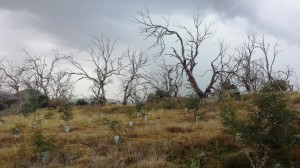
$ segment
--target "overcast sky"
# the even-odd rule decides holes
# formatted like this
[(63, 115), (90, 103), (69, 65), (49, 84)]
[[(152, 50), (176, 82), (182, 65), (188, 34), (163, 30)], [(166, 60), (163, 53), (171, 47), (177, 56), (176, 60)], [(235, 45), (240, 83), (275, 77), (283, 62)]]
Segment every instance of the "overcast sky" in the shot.
[[(92, 37), (99, 36), (103, 33), (113, 38), (118, 38), (116, 50), (116, 54), (120, 53), (128, 46), (145, 50), (149, 47), (150, 41), (144, 41), (144, 37), (137, 35), (138, 26), (132, 22), (132, 17), (137, 16), (137, 11), (142, 11), (147, 7), (153, 16), (170, 16), (172, 23), (188, 24), (199, 9), (200, 16), (206, 21), (211, 21), (215, 23), (216, 36), (215, 43), (218, 39), (222, 39), (234, 45), (235, 42), (244, 40), (246, 31), (253, 30), (265, 35), (271, 42), (278, 40), (283, 50), (278, 57), (277, 66), (282, 68), (287, 64), (291, 65), (295, 70), (299, 78), (300, 76), (300, 22), (298, 21), (300, 14), (300, 0), (294, 0), (195, 0), (84, 0), (0, 0), (0, 57), (5, 57), (16, 61), (24, 57), (23, 48), (36, 55), (51, 56), (51, 49), (57, 49), (62, 52), (76, 52), (83, 46), (88, 45)], [(208, 46), (205, 52), (213, 54), (213, 47)], [(77, 93), (82, 93), (77, 87)], [(81, 89), (85, 92), (88, 90)]]

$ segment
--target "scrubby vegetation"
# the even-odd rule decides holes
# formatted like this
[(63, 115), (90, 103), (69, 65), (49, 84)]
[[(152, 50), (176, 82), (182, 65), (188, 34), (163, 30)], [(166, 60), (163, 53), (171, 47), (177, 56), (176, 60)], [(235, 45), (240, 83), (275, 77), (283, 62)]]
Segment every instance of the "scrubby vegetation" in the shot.
[[(8, 115), (1, 118), (7, 122), (0, 124), (0, 165), (7, 167), (39, 167), (43, 166), (52, 167), (173, 167), (252, 167), (256, 153), (259, 159), (264, 159), (265, 153), (261, 149), (267, 150), (265, 166), (273, 166), (279, 163), (282, 167), (299, 166), (300, 145), (295, 136), (300, 131), (296, 121), (298, 116), (293, 111), (299, 108), (298, 94), (285, 95), (277, 93), (264, 93), (262, 94), (253, 94), (250, 99), (238, 101), (228, 98), (219, 103), (211, 103), (203, 102), (192, 105), (194, 100), (192, 96), (183, 101), (178, 101), (178, 109), (168, 109), (160, 108), (162, 103), (153, 104), (140, 102), (136, 105), (119, 105), (115, 104), (102, 106), (97, 105), (81, 106), (61, 106), (60, 110), (44, 108), (36, 110), (36, 128), (32, 127), (33, 114), (29, 113), (27, 117), (20, 115)], [(66, 134), (60, 126), (62, 118), (67, 124), (72, 123), (71, 131)], [(134, 115), (138, 111), (145, 111), (148, 116), (148, 121)], [(201, 114), (200, 122), (195, 122), (193, 112), (197, 109)], [(120, 136), (120, 142), (116, 143), (114, 139), (115, 134)], [(135, 121), (133, 126), (128, 125), (129, 120)], [(193, 110), (185, 112), (184, 107), (188, 107)], [(66, 120), (65, 113), (71, 116)], [(15, 133), (19, 135), (18, 139), (14, 138)], [(236, 137), (236, 133), (240, 133), (240, 137)], [(47, 118), (48, 122), (42, 122)], [(165, 103), (169, 103), (161, 99)]]

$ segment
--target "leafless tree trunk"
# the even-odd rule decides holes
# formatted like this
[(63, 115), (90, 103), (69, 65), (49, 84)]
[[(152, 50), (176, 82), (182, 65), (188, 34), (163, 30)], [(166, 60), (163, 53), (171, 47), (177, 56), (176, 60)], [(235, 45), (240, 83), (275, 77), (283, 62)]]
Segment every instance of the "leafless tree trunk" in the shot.
[(143, 76), (141, 72), (143, 68), (144, 67), (145, 67), (148, 61), (148, 59), (144, 52), (139, 52), (135, 49), (128, 48), (123, 54), (123, 56), (128, 62), (128, 64), (126, 66), (125, 73), (121, 79), (121, 85), (123, 92), (123, 97), (122, 104), (125, 105), (127, 104), (129, 98), (132, 97), (136, 89), (135, 89), (140, 83), (136, 82), (139, 81), (142, 77)]
[(83, 64), (76, 60), (74, 58), (72, 55), (65, 58), (78, 70), (71, 73), (80, 76), (79, 80), (85, 79), (89, 80), (93, 82), (91, 89), (94, 95), (94, 99), (101, 104), (106, 104), (106, 99), (105, 86), (112, 82), (112, 76), (116, 75), (120, 75), (120, 71), (124, 68), (122, 61), (123, 56), (119, 57), (113, 57), (112, 53), (116, 42), (116, 40), (112, 41), (107, 37), (103, 36), (100, 38), (94, 38), (92, 41), (92, 45), (86, 47), (80, 52), (84, 52), (89, 54), (89, 58), (79, 60), (89, 64), (89, 68), (94, 68), (94, 73), (90, 73), (87, 67), (84, 67)]
[(223, 55), (226, 50), (223, 45), (220, 48), (220, 53), (217, 57), (211, 64), (213, 73), (209, 84), (204, 91), (201, 90), (198, 84), (194, 73), (194, 69), (197, 64), (196, 59), (199, 55), (200, 47), (206, 39), (213, 37), (214, 32), (212, 29), (212, 24), (203, 24), (198, 15), (194, 18), (193, 30), (189, 30), (187, 27), (179, 25), (175, 27), (178, 29), (176, 30), (171, 29), (168, 18), (162, 18), (166, 21), (164, 25), (160, 24), (156, 24), (149, 15), (148, 9), (146, 12), (139, 12), (139, 18), (135, 18), (136, 23), (140, 25), (140, 33), (146, 36), (146, 39), (151, 37), (155, 39), (155, 41), (151, 47), (160, 47), (159, 55), (164, 54), (166, 46), (165, 41), (167, 37), (171, 36), (175, 39), (175, 43), (170, 48), (173, 52), (165, 54), (176, 58), (178, 62), (182, 67), (187, 77), (187, 79), (199, 98), (205, 98), (209, 92), (210, 93), (216, 78), (219, 72), (214, 64), (217, 58), (219, 58)]

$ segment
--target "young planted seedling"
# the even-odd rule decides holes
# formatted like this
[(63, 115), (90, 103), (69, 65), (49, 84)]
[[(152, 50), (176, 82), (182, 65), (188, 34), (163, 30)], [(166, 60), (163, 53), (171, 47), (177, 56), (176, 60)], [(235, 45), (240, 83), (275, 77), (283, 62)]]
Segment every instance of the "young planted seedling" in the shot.
[(129, 109), (127, 113), (129, 120), (128, 125), (129, 123), (130, 128), (131, 127), (134, 125), (133, 116), (133, 110)]
[(59, 109), (59, 111), (61, 114), (60, 118), (65, 121), (64, 130), (67, 134), (70, 130), (70, 122), (69, 122), (73, 117), (72, 110), (72, 106), (68, 104), (63, 106)]
[(141, 111), (144, 107), (144, 103), (140, 101), (136, 101), (136, 112), (137, 110), (136, 114), (137, 118), (139, 118), (141, 114)]
[(42, 163), (46, 164), (49, 160), (49, 151), (55, 146), (51, 140), (46, 138), (42, 133), (40, 130), (36, 130), (33, 135), (32, 141), (35, 148), (40, 154), (41, 155)]
[(15, 127), (12, 128), (11, 131), (13, 135), (15, 141), (19, 140), (20, 138), (20, 137), (22, 130), (22, 126), (17, 124), (16, 123)]
[(194, 112), (194, 121), (199, 122), (200, 120), (200, 114), (199, 110), (200, 106), (200, 99), (197, 95), (193, 94), (191, 94), (188, 98), (186, 104), (186, 108), (192, 109)]
[(43, 118), (44, 118), (45, 125), (46, 124), (47, 124), (49, 119), (53, 119), (54, 113), (53, 113), (50, 111), (46, 113)]
[(146, 112), (147, 111), (144, 111), (142, 112), (144, 121), (147, 121), (148, 120), (148, 116)]
[(110, 130), (114, 133), (114, 135), (113, 139), (116, 144), (119, 144), (120, 142), (120, 128), (119, 121), (115, 120), (111, 120), (109, 126)]

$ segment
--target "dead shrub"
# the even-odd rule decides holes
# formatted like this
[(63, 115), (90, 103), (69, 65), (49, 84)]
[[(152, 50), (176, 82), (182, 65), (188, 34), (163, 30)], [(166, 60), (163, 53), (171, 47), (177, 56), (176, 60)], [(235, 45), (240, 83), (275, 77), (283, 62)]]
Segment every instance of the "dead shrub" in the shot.
[(185, 128), (177, 126), (170, 126), (166, 128), (167, 131), (173, 133), (179, 133), (192, 132), (193, 130), (192, 129), (187, 127), (188, 128)]
[(49, 108), (56, 108), (60, 106), (68, 104), (68, 99), (64, 98), (52, 98), (54, 99), (50, 99), (48, 105)]

